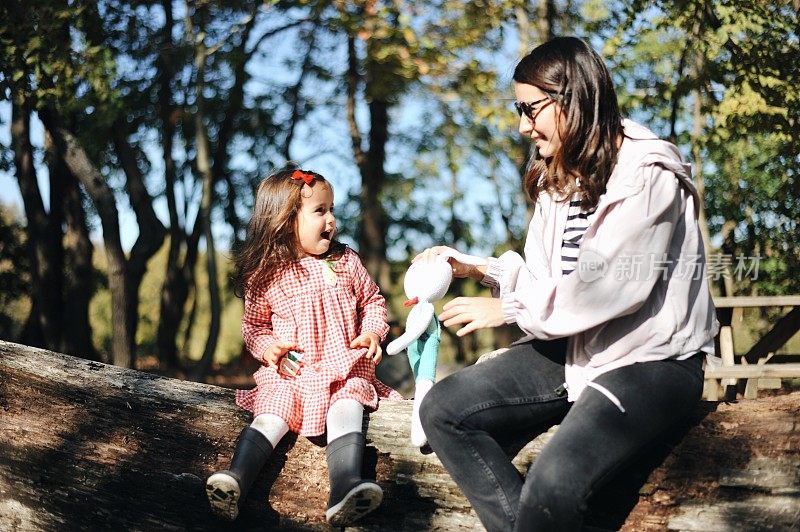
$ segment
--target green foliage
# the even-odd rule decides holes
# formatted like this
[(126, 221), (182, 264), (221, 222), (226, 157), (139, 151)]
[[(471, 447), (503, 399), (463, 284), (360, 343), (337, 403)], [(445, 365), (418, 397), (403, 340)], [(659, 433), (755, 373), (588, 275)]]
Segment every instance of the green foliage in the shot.
[[(520, 173), (529, 145), (516, 132), (518, 118), (511, 109), (510, 69), (518, 55), (538, 42), (541, 4), (518, 0), (370, 2), (314, 0), (263, 3), (256, 1), (174, 3), (176, 16), (167, 32), (162, 4), (123, 0), (75, 1), (33, 0), (0, 4), (0, 88), (4, 98), (22, 90), (35, 105), (55, 105), (73, 124), (91, 157), (117, 191), (121, 205), (126, 200), (120, 164), (108, 138), (111, 124), (128, 127), (140, 168), (155, 192), (163, 194), (161, 76), (167, 71), (171, 119), (177, 130), (173, 149), (178, 179), (179, 225), (192, 219), (197, 195), (193, 45), (201, 37), (210, 50), (206, 75), (207, 126), (218, 178), (214, 219), (233, 224), (252, 210), (252, 186), (260, 177), (294, 157), (333, 170), (341, 228), (353, 236), (362, 208), (345, 111), (346, 36), (354, 36), (360, 61), (357, 118), (361, 128), (371, 100), (391, 104), (386, 185), (379, 199), (388, 215), (387, 238), (393, 277), (400, 280), (410, 254), (437, 242), (486, 255), (521, 248), (529, 209), (520, 187)], [(793, 244), (800, 219), (800, 134), (800, 38), (796, 1), (585, 0), (555, 3), (554, 31), (582, 35), (601, 51), (612, 70), (626, 114), (673, 138), (684, 154), (700, 163), (712, 242), (734, 256), (761, 257), (758, 278), (736, 281), (737, 293), (779, 294), (800, 292), (800, 250)], [(25, 291), (26, 281), (19, 226), (4, 222), (0, 249), (3, 314), (23, 316), (25, 309), (6, 303)], [(154, 352), (165, 250), (152, 259), (142, 285), (137, 342), (142, 355)], [(188, 360), (199, 358), (209, 323), (205, 268), (198, 265), (195, 295), (186, 304), (187, 316), (196, 303), (194, 324), (182, 349)], [(241, 302), (232, 298), (229, 287), (221, 286), (224, 309), (216, 360), (225, 361), (239, 354)], [(110, 298), (101, 287), (92, 302), (92, 321), (99, 350), (110, 350)], [(395, 317), (405, 319), (399, 283), (387, 297)], [(238, 74), (243, 81), (241, 110), (228, 122)], [(221, 278), (227, 279), (230, 259), (220, 253)], [(468, 283), (454, 288), (467, 294), (479, 289)], [(482, 336), (476, 349), (490, 348), (491, 340)], [(0, 169), (12, 167), (7, 153), (3, 152)], [(243, 22), (252, 16), (255, 23), (247, 31)], [(103, 252), (94, 253), (102, 272)]]
[[(229, 282), (233, 268), (232, 258), (224, 253), (217, 253), (217, 261), (220, 283), (222, 313), (221, 318), (219, 339), (214, 355), (214, 361), (224, 364), (236, 360), (240, 354), (243, 342), (241, 334), (241, 320), (243, 313), (243, 304), (242, 300), (234, 296), (232, 287)], [(186, 358), (192, 361), (199, 360), (203, 352), (211, 318), (209, 310), (210, 306), (208, 299), (208, 278), (204, 267), (198, 266), (196, 273), (196, 289), (193, 294), (197, 297), (195, 322), (190, 332), (189, 341), (183, 344), (183, 351)], [(185, 338), (186, 329), (189, 324), (184, 320), (179, 338)], [(205, 259), (202, 253), (197, 264), (205, 264)], [(195, 304), (192, 300), (187, 305)]]
[(119, 95), (108, 83), (114, 77), (115, 61), (109, 49), (91, 41), (91, 28), (98, 23), (96, 2), (75, 1), (70, 3), (53, 0), (33, 0), (24, 2), (5, 2), (0, 11), (0, 69), (5, 75), (0, 87), (4, 93), (26, 91), (35, 103), (49, 105), (68, 111), (81, 113), (91, 106), (112, 107)]
[(531, 8), (529, 3), (496, 1), (477, 3), (446, 2), (428, 18), (423, 40), (440, 43), (429, 57), (429, 73), (421, 79), (421, 85), (407, 104), (421, 106), (421, 115), (415, 122), (420, 126), (405, 139), (409, 162), (387, 190), (388, 212), (393, 213), (393, 222), (404, 229), (404, 234), (390, 235), (390, 241), (406, 246), (403, 254), (395, 244), (396, 257), (406, 256), (428, 245), (442, 243), (486, 254), (505, 246), (518, 244), (524, 232), (526, 203), (520, 191), (519, 169), (524, 161), (526, 148), (516, 137), (517, 118), (510, 105), (511, 99), (507, 66), (502, 64), (500, 50), (507, 46), (511, 24), (519, 14)]
[(649, 123), (663, 134), (672, 135), (686, 155), (690, 154), (701, 165), (709, 229), (720, 252), (733, 256), (759, 257), (762, 268), (758, 278), (739, 279), (735, 284), (736, 294), (800, 292), (800, 280), (795, 273), (800, 269), (800, 250), (793, 244), (800, 220), (800, 137), (797, 133), (800, 116), (800, 14), (791, 0), (773, 2), (684, 0), (680, 2), (649, 1), (618, 2), (620, 9), (603, 10), (596, 6), (586, 11), (597, 17), (589, 26), (606, 37), (603, 48), (619, 85), (622, 106), (627, 112)]
[(8, 340), (15, 340), (19, 334), (22, 323), (21, 317), (27, 316), (30, 308), (30, 301), (27, 295), (30, 289), (29, 263), (25, 245), (26, 237), (20, 214), (12, 207), (0, 203), (0, 338)]
[[(140, 302), (136, 343), (138, 357), (156, 356), (156, 339), (159, 315), (157, 311), (159, 304), (167, 258), (168, 243), (165, 243), (157, 254), (152, 258), (140, 288)], [(199, 360), (202, 354), (210, 322), (210, 307), (208, 300), (207, 275), (203, 266), (205, 259), (202, 253), (196, 270), (197, 286), (194, 293), (200, 293), (190, 331), (189, 326), (190, 311), (195, 302), (191, 300), (187, 301), (185, 315), (178, 337), (178, 343), (185, 365)], [(242, 301), (233, 296), (232, 289), (227, 283), (221, 289), (223, 307), (219, 340), (214, 356), (215, 361), (224, 364), (236, 359), (240, 353), (242, 345), (241, 331)], [(111, 345), (111, 297), (107, 287), (99, 287), (90, 303), (90, 319), (93, 331), (93, 338), (96, 349), (101, 352), (110, 353)], [(227, 281), (232, 271), (231, 258), (220, 252), (217, 257), (220, 279)], [(105, 256), (102, 249), (97, 249), (94, 255), (95, 268), (103, 275), (106, 270)]]

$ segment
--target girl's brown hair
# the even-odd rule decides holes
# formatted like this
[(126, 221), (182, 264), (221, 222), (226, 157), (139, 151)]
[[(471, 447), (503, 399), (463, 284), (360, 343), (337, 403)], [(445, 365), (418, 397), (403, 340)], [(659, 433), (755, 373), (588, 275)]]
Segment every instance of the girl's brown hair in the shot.
[(617, 161), (618, 143), (623, 134), (622, 121), (615, 91), (610, 74), (601, 57), (583, 40), (573, 37), (558, 37), (537, 47), (517, 64), (513, 76), (514, 82), (536, 86), (559, 104), (558, 126), (562, 145), (553, 156), (546, 159), (539, 158), (536, 151), (529, 161), (524, 175), (524, 187), (534, 202), (541, 191), (559, 194), (562, 200), (568, 200), (575, 192), (579, 192), (584, 210), (595, 207), (600, 197), (605, 191), (607, 182)]
[[(252, 216), (248, 224), (245, 240), (235, 254), (233, 278), (234, 294), (238, 297), (244, 297), (247, 292), (260, 285), (266, 284), (279, 269), (301, 258), (300, 246), (296, 231), (297, 216), (302, 204), (302, 193), (305, 182), (301, 179), (293, 179), (292, 175), (298, 168), (289, 168), (274, 173), (261, 181), (258, 186)], [(324, 258), (340, 258), (345, 248), (343, 244), (334, 240)], [(321, 174), (302, 170), (302, 173), (313, 176), (313, 184), (320, 182), (327, 186), (331, 186)]]

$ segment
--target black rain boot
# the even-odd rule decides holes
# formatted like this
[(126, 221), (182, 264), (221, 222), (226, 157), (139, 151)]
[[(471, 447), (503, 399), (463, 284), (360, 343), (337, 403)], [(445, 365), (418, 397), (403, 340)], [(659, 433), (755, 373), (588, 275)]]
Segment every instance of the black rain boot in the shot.
[(365, 439), (363, 434), (359, 432), (353, 432), (344, 435), (334, 440), (327, 445), (326, 454), (329, 472), (330, 486), (330, 496), (326, 513), (326, 521), (335, 526), (343, 526), (348, 525), (377, 508), (381, 503), (383, 496), (382, 489), (376, 483), (362, 478), (362, 469), (363, 453), (365, 446)]
[(206, 483), (206, 491), (211, 508), (215, 515), (233, 521), (238, 515), (238, 503), (245, 498), (253, 482), (267, 461), (273, 450), (273, 446), (261, 432), (248, 426), (241, 433), (232, 458), (230, 469), (217, 472), (210, 476)]

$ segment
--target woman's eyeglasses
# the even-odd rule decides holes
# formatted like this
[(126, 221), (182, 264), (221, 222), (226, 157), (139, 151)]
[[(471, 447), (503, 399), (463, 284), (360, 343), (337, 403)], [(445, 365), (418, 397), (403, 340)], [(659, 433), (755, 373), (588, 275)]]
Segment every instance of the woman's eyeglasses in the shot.
[[(515, 101), (514, 106), (517, 112), (520, 117), (524, 114), (532, 123), (538, 114), (550, 103), (553, 101), (549, 96), (544, 98), (530, 102), (525, 102)], [(536, 106), (546, 101), (549, 103), (540, 106), (537, 110)]]

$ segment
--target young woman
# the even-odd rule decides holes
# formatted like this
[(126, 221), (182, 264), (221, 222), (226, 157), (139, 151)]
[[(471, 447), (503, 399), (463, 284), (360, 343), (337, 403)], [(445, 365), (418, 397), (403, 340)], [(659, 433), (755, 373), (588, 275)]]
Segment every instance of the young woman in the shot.
[[(698, 198), (687, 166), (676, 148), (640, 125), (621, 118), (610, 75), (601, 58), (582, 40), (565, 36), (543, 44), (521, 60), (513, 73), (521, 131), (537, 148), (525, 174), (525, 188), (535, 203), (523, 257), (510, 251), (478, 268), (449, 259), (456, 276), (473, 278), (492, 288), (495, 298), (459, 297), (446, 304), (440, 317), (446, 326), (463, 325), (458, 334), (514, 323), (526, 336), (502, 355), (463, 370), (437, 383), (422, 403), (420, 416), (431, 447), (468, 497), (487, 530), (580, 530), (588, 498), (634, 453), (690, 411), (700, 398), (703, 380), (702, 360), (713, 353), (717, 322), (705, 275), (703, 245), (697, 221)], [(516, 450), (556, 423), (561, 425), (523, 479), (510, 461)], [(413, 260), (431, 260), (447, 248), (431, 247)]]

